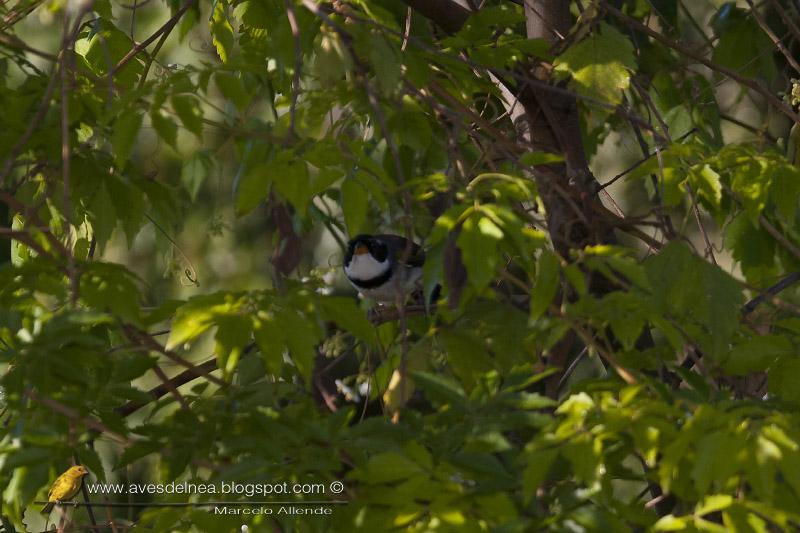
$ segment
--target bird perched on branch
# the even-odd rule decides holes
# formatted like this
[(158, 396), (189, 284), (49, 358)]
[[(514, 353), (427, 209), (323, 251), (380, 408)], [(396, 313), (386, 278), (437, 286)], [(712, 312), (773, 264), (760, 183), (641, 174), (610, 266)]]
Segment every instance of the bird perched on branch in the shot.
[(344, 261), (344, 271), (351, 284), (365, 297), (375, 300), (380, 303), (388, 303), (403, 300), (410, 294), (422, 290), (422, 268), (426, 256), (420, 246), (401, 236), (389, 234), (381, 234), (375, 235), (361, 234), (349, 241)]
[(72, 498), (77, 494), (81, 487), (84, 478), (89, 472), (85, 466), (81, 465), (77, 465), (71, 467), (57, 478), (53, 484), (48, 494), (48, 502), (42, 509), (41, 513), (49, 513), (53, 508), (55, 504)]

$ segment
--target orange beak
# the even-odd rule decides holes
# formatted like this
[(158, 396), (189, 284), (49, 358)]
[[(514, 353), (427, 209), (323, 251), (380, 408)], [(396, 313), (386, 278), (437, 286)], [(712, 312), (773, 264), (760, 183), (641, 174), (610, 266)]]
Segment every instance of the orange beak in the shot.
[(369, 250), (367, 246), (363, 244), (360, 244), (355, 247), (354, 251), (354, 255), (361, 255), (365, 254), (369, 252)]

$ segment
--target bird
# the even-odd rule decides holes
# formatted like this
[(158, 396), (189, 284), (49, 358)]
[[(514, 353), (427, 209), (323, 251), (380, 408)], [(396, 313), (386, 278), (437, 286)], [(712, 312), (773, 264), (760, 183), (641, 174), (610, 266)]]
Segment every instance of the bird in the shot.
[(50, 513), (56, 503), (71, 499), (77, 494), (81, 487), (83, 481), (83, 477), (89, 474), (89, 470), (83, 465), (76, 465), (71, 467), (59, 476), (52, 485), (48, 494), (48, 502), (42, 509), (41, 513)]
[(398, 302), (398, 297), (404, 301), (406, 296), (422, 289), (422, 269), (425, 259), (425, 253), (419, 245), (403, 237), (392, 234), (360, 234), (349, 240), (343, 264), (345, 275), (354, 288), (365, 297), (380, 303)]

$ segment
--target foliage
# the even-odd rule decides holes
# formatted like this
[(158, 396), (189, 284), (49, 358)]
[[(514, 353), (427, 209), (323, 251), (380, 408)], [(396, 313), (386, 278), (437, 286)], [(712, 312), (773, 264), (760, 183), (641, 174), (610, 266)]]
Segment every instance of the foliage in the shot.
[[(790, 71), (800, 49), (796, 5), (777, 1), (764, 13), (725, 4), (714, 14), (671, 1), (571, 2), (569, 29), (557, 39), (526, 35), (526, 12), (515, 2), (491, 1), (460, 22), (431, 21), (399, 0), (334, 2), (230, 0), (140, 3), (21, 0), (0, 6), (0, 233), (7, 256), (0, 254), (0, 478), (3, 531), (45, 529), (36, 509), (56, 476), (75, 461), (89, 467), (91, 481), (133, 483), (343, 483), (344, 492), (280, 496), (287, 500), (343, 500), (330, 515), (223, 515), (203, 506), (71, 511), (74, 523), (132, 522), (157, 531), (240, 531), (241, 524), (285, 530), (785, 531), (800, 529), (800, 385), (798, 293), (776, 282), (800, 268), (800, 167), (783, 153), (792, 112)], [(430, 311), (377, 320), (344, 286), (338, 265), (346, 234), (388, 231), (413, 236), (426, 247), (425, 293), (440, 283), (445, 291)], [(551, 97), (575, 98), (571, 116), (584, 135), (570, 146), (588, 158), (599, 182), (612, 178), (602, 162), (641, 163), (605, 192), (622, 199), (625, 218), (585, 197), (570, 149), (524, 134), (513, 113), (531, 110), (530, 90), (553, 127)], [(111, 501), (153, 503), (255, 500), (245, 495), (124, 495), (107, 496)], [(553, 228), (571, 217), (568, 227), (614, 228), (595, 240), (575, 229), (566, 245)], [(690, 56), (680, 43), (689, 30), (706, 48)], [(769, 35), (789, 35), (779, 49)]]

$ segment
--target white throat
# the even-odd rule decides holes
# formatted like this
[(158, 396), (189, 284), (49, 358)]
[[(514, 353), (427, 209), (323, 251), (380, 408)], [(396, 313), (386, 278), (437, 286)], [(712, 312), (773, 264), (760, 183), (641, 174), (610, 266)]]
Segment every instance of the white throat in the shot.
[(382, 262), (378, 262), (370, 253), (363, 253), (365, 254), (353, 255), (349, 264), (344, 267), (345, 272), (349, 278), (365, 281), (371, 280), (384, 274), (389, 270), (390, 266), (388, 258)]

